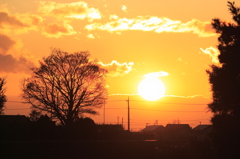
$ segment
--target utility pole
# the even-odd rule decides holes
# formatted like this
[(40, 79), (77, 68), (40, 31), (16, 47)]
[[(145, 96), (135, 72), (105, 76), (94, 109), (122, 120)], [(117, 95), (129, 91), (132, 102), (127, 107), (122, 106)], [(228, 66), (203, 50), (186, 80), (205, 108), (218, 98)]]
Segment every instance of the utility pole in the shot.
[(127, 99), (128, 107), (128, 131), (130, 131), (130, 110), (129, 99), (129, 95), (128, 97), (128, 101)]
[(104, 101), (104, 107), (103, 120), (103, 124), (105, 124), (105, 99)]

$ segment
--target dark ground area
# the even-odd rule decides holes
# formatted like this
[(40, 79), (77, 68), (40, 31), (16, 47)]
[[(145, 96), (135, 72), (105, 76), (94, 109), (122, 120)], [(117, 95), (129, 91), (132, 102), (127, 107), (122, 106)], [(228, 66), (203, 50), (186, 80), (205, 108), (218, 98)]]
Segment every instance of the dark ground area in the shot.
[(1, 154), (0, 159), (9, 159), (13, 158), (20, 159), (24, 158), (25, 159), (177, 159), (175, 158), (182, 159), (212, 159), (213, 157), (205, 151), (204, 151), (191, 142), (172, 142), (148, 141), (113, 141), (110, 140), (106, 141), (10, 141), (0, 142), (1, 148)]

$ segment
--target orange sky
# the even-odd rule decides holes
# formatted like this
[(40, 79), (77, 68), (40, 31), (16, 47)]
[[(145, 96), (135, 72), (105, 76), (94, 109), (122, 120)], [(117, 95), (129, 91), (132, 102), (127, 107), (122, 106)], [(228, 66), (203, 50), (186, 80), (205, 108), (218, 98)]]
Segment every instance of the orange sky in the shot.
[[(145, 127), (146, 123), (153, 124), (157, 121), (164, 126), (179, 119), (180, 122), (189, 124), (193, 127), (200, 123), (209, 124), (211, 113), (207, 111), (207, 105), (211, 100), (211, 93), (207, 75), (205, 71), (212, 64), (218, 62), (216, 58), (218, 54), (217, 45), (217, 36), (211, 26), (211, 19), (217, 17), (223, 20), (231, 21), (227, 6), (227, 0), (196, 0), (192, 1), (186, 0), (174, 0), (170, 1), (152, 0), (145, 1), (141, 0), (89, 0), (83, 1), (57, 0), (53, 1), (11, 0), (0, 0), (0, 76), (7, 76), (7, 93), (8, 101), (6, 105), (5, 114), (20, 114), (29, 115), (29, 105), (21, 104), (19, 81), (29, 74), (29, 68), (35, 65), (42, 57), (50, 55), (50, 47), (57, 47), (69, 52), (88, 50), (91, 54), (91, 58), (100, 60), (110, 72), (107, 78), (109, 98), (105, 106), (105, 123), (121, 123), (123, 118), (125, 128), (127, 128), (127, 97), (130, 96), (131, 118), (131, 130), (137, 131)], [(146, 73), (165, 71), (169, 75), (160, 77), (166, 88), (165, 97), (153, 102), (147, 101), (137, 95), (138, 84)], [(103, 109), (99, 109), (99, 116), (90, 116), (97, 123), (103, 123)]]

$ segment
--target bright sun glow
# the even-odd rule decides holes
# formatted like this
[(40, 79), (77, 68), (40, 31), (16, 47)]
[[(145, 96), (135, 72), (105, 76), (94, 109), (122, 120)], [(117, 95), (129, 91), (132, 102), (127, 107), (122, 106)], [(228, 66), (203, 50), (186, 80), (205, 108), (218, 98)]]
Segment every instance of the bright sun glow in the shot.
[(165, 91), (165, 87), (163, 83), (156, 77), (145, 77), (140, 83), (138, 87), (138, 91), (139, 95), (143, 97), (145, 99), (150, 101), (154, 101), (159, 99), (164, 96)]

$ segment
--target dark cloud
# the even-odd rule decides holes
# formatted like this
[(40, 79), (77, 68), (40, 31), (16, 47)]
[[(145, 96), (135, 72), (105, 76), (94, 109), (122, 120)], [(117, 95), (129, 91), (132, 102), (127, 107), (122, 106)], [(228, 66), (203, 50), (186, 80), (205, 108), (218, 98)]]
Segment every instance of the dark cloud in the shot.
[(8, 13), (4, 12), (0, 12), (0, 28), (3, 28), (4, 23), (6, 25), (21, 27), (26, 27), (28, 26), (20, 21), (20, 20), (13, 16), (10, 16)]
[(28, 61), (30, 60), (24, 57), (16, 58), (9, 54), (6, 55), (0, 54), (0, 72), (11, 73), (30, 73), (30, 68), (34, 66), (34, 63), (30, 61)]
[(52, 24), (48, 24), (44, 29), (44, 33), (43, 34), (48, 37), (53, 37), (58, 38), (62, 36), (63, 35), (72, 35), (76, 33), (71, 25), (67, 24), (59, 25), (61, 24), (54, 23), (50, 23)]
[(15, 43), (16, 42), (12, 40), (12, 39), (5, 35), (1, 34), (0, 35), (0, 53), (4, 53), (8, 51)]
[(23, 56), (18, 57), (20, 58), (15, 57), (9, 53), (16, 43), (16, 42), (6, 35), (0, 34), (0, 72), (11, 73), (28, 73), (30, 72), (29, 68), (34, 66), (34, 63), (32, 62), (27, 58)]

